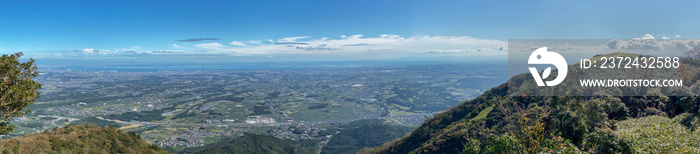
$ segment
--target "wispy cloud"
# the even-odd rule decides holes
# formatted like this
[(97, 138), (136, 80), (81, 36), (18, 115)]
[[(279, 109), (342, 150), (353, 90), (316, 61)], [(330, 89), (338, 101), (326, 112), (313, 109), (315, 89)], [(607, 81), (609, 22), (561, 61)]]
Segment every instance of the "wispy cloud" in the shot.
[(288, 37), (280, 39), (277, 39), (276, 42), (296, 42), (298, 40), (303, 39), (310, 38), (310, 36), (297, 36), (293, 37)]
[(196, 44), (193, 46), (207, 49), (218, 49), (227, 47), (223, 45), (216, 42), (212, 43), (208, 43)]
[(244, 43), (237, 41), (233, 41), (228, 44), (230, 45), (239, 46), (243, 47), (246, 46)]
[[(585, 54), (605, 54), (613, 52), (619, 52), (643, 54), (648, 54), (652, 53), (656, 55), (678, 55), (685, 51), (686, 51), (700, 45), (700, 41), (692, 39), (672, 39), (669, 37), (664, 36), (660, 38), (657, 38), (651, 34), (646, 34), (640, 38), (626, 39), (612, 39), (588, 40), (600, 43), (586, 43), (576, 42), (576, 40), (572, 40), (574, 44), (567, 43), (556, 45), (549, 45), (547, 46), (549, 50), (560, 52), (565, 52)], [(543, 43), (529, 43), (515, 41), (510, 43), (509, 46), (515, 46), (516, 48), (510, 50), (511, 53), (517, 52), (530, 54), (529, 53), (542, 46)]]
[(74, 55), (94, 57), (116, 57), (155, 56), (166, 55), (170, 56), (187, 55), (201, 55), (263, 57), (276, 57), (276, 59), (321, 59), (325, 60), (342, 59), (362, 59), (366, 58), (373, 59), (408, 57), (443, 56), (495, 55), (505, 55), (506, 42), (499, 40), (480, 39), (467, 36), (421, 36), (405, 37), (387, 34), (371, 37), (360, 35), (351, 35), (335, 37), (327, 37), (313, 38), (309, 36), (297, 36), (278, 39), (239, 41), (234, 41), (223, 43), (219, 41), (192, 43), (192, 41), (211, 40), (205, 38), (189, 39), (182, 43), (175, 43), (167, 44), (171, 49), (144, 48), (135, 46), (116, 50), (105, 50), (89, 48), (80, 49), (70, 53)]
[(192, 38), (188, 39), (179, 40), (177, 41), (184, 42), (197, 42), (211, 40), (221, 40), (217, 38)]
[(84, 49), (78, 50), (74, 50), (74, 52), (78, 52), (93, 53), (99, 53), (100, 51), (99, 49), (85, 48)]
[(150, 53), (172, 53), (170, 51), (162, 50), (155, 50)]
[(329, 47), (327, 45), (323, 44), (322, 45), (312, 46), (305, 45), (301, 46), (296, 46), (297, 49), (303, 49), (308, 51), (309, 50), (335, 50), (335, 48)]
[(262, 41), (255, 40), (251, 40), (246, 42), (250, 43), (248, 44), (258, 45), (262, 44)]
[(264, 42), (260, 41), (248, 41), (249, 45), (243, 44), (242, 42), (234, 41), (228, 44), (239, 47), (226, 46), (216, 42), (197, 44), (194, 46), (209, 53), (216, 54), (243, 55), (264, 55), (287, 54), (304, 54), (308, 55), (331, 54), (349, 55), (356, 54), (393, 55), (397, 57), (406, 56), (410, 54), (439, 53), (461, 54), (465, 55), (470, 54), (505, 54), (504, 50), (507, 45), (505, 41), (496, 40), (480, 39), (467, 36), (426, 36), (404, 37), (397, 35), (385, 34), (377, 37), (367, 37), (360, 35), (341, 36), (337, 39), (333, 39), (325, 37), (317, 39), (313, 39), (309, 36), (301, 36), (289, 37), (278, 39), (270, 39)]
[(300, 42), (276, 42), (273, 44), (278, 45), (308, 45), (308, 43)]
[(82, 53), (92, 55), (105, 55), (114, 54), (118, 52), (118, 50), (105, 50), (89, 48), (83, 48), (85, 49), (75, 50), (73, 51), (76, 53)]
[(344, 46), (371, 46), (371, 44), (363, 43), (358, 43), (356, 44), (351, 44), (341, 45)]

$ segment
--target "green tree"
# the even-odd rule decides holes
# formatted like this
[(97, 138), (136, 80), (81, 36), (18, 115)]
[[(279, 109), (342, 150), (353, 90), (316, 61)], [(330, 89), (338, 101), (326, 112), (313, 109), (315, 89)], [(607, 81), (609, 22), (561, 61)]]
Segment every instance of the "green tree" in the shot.
[(483, 149), (480, 149), (480, 145), (482, 144), (479, 140), (473, 139), (469, 139), (469, 143), (465, 144), (465, 149), (461, 152), (464, 154), (506, 154), (519, 153), (523, 147), (520, 141), (515, 137), (511, 136), (506, 133), (506, 134), (500, 136), (492, 134), (490, 134), (484, 144)]
[(31, 113), (31, 111), (26, 107), (39, 98), (39, 93), (37, 90), (41, 88), (41, 84), (33, 80), (33, 78), (39, 75), (34, 59), (30, 59), (26, 62), (20, 62), (19, 59), (23, 54), (21, 52), (10, 55), (3, 55), (0, 59), (0, 119), (0, 134), (6, 134), (10, 132), (14, 129), (14, 126), (6, 122), (8, 120), (12, 118), (22, 116), (27, 113)]

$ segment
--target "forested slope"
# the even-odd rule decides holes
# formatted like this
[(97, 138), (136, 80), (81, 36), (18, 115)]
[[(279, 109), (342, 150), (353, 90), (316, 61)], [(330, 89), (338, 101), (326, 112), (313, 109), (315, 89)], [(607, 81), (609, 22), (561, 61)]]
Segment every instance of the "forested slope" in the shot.
[(140, 138), (140, 135), (133, 133), (126, 133), (113, 127), (101, 127), (93, 125), (75, 125), (34, 134), (3, 140), (0, 141), (0, 150), (3, 153), (169, 153), (156, 146), (149, 144)]
[[(568, 96), (564, 97), (554, 96), (528, 96), (524, 93), (519, 96), (509, 96), (509, 89), (505, 83), (486, 92), (477, 98), (462, 103), (442, 113), (437, 114), (427, 120), (409, 135), (372, 149), (364, 149), (361, 153), (511, 153), (568, 152), (618, 153), (651, 152), (648, 144), (637, 142), (642, 138), (655, 141), (660, 135), (649, 135), (653, 130), (648, 128), (663, 128), (672, 127), (680, 132), (675, 136), (696, 136), (700, 123), (699, 117), (700, 101), (700, 82), (696, 82), (699, 74), (700, 59), (682, 58), (683, 70), (677, 71), (678, 74), (686, 74), (683, 87), (674, 88), (663, 93), (675, 94), (667, 96), (658, 91), (645, 91), (655, 95), (643, 96), (606, 96), (605, 92), (617, 92), (625, 90), (599, 91), (603, 96)], [(698, 152), (695, 144), (681, 143), (687, 139), (676, 138), (672, 139), (664, 138), (665, 145), (678, 148), (661, 152)], [(510, 79), (509, 83), (523, 84), (532, 76), (521, 74)], [(647, 119), (648, 115), (676, 119), (673, 124), (657, 118)], [(567, 92), (578, 89), (554, 89), (563, 92)], [(647, 125), (633, 125), (642, 121)], [(638, 131), (630, 133), (630, 129)]]

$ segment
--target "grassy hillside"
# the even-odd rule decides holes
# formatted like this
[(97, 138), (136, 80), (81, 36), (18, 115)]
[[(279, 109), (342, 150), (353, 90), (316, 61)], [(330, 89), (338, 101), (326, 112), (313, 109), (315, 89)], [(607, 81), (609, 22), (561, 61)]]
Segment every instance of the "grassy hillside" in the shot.
[(700, 130), (698, 126), (694, 128), (685, 126), (683, 122), (697, 122), (697, 117), (687, 113), (682, 115), (677, 116), (672, 119), (662, 116), (651, 116), (635, 119), (631, 119), (619, 122), (616, 125), (615, 135), (628, 139), (632, 141), (632, 148), (636, 151), (643, 151), (651, 153), (700, 153)]
[(168, 153), (156, 146), (149, 144), (140, 138), (140, 136), (134, 133), (126, 133), (113, 127), (100, 127), (93, 125), (76, 125), (55, 129), (50, 131), (13, 138), (0, 141), (0, 150), (3, 153)]
[[(523, 90), (533, 90), (526, 85), (535, 85), (528, 73), (515, 76), (509, 80), (510, 86), (503, 84), (488, 91), (476, 98), (462, 103), (427, 120), (409, 135), (372, 149), (365, 149), (360, 153), (489, 153), (493, 152), (514, 153), (564, 152), (571, 153), (589, 152), (596, 153), (619, 153), (654, 152), (651, 147), (639, 142), (641, 137), (647, 140), (657, 140), (653, 136), (649, 136), (655, 129), (666, 128), (662, 119), (644, 119), (648, 116), (671, 117), (684, 116), (682, 124), (686, 129), (695, 130), (700, 125), (697, 119), (700, 114), (700, 82), (696, 82), (694, 74), (700, 74), (700, 59), (682, 58), (683, 70), (676, 70), (677, 74), (685, 73), (684, 87), (669, 88), (665, 93), (683, 93), (686, 97), (665, 96), (658, 91), (649, 90), (641, 92), (656, 94), (652, 96), (634, 96), (620, 97), (606, 96), (584, 97), (575, 96), (567, 97), (553, 97), (527, 96)], [(657, 138), (664, 140), (663, 145), (673, 147), (691, 147), (678, 138)], [(582, 92), (565, 86), (564, 88), (552, 88), (550, 92), (555, 93)], [(611, 89), (604, 91), (589, 91), (598, 94), (626, 92), (626, 89)], [(643, 122), (633, 120), (639, 118), (649, 125), (634, 125)], [(679, 152), (684, 150), (664, 150), (664, 152)], [(629, 130), (633, 130), (631, 134), (648, 134), (640, 136), (630, 135)], [(522, 95), (509, 95), (509, 90), (513, 93)], [(667, 127), (679, 128), (675, 124)], [(675, 75), (671, 72), (664, 75)], [(627, 136), (622, 132), (628, 132)]]
[(211, 145), (194, 149), (188, 149), (182, 152), (185, 153), (229, 153), (252, 154), (264, 154), (287, 153), (300, 153), (298, 154), (316, 153), (318, 143), (315, 141), (307, 140), (297, 141), (285, 139), (280, 139), (272, 136), (251, 134), (246, 134), (240, 137), (222, 141), (213, 145)]

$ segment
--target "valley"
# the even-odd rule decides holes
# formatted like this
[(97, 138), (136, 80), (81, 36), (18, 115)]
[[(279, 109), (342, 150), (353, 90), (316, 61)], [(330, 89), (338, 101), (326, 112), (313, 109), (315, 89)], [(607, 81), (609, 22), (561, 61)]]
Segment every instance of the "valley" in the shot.
[(502, 67), (485, 68), (481, 65), (459, 64), (437, 65), (369, 67), (355, 68), (236, 71), (175, 71), (139, 72), (46, 70), (36, 79), (43, 84), (40, 99), (29, 107), (33, 112), (24, 117), (14, 119), (10, 122), (19, 126), (8, 137), (36, 133), (68, 125), (93, 124), (100, 126), (112, 125), (122, 130), (136, 132), (149, 142), (174, 151), (211, 144), (223, 139), (235, 137), (250, 133), (269, 135), (285, 139), (308, 139), (326, 142), (349, 122), (365, 119), (382, 119), (386, 124), (414, 128), (427, 118), (451, 107), (464, 100), (472, 99), (490, 87), (506, 80)]

